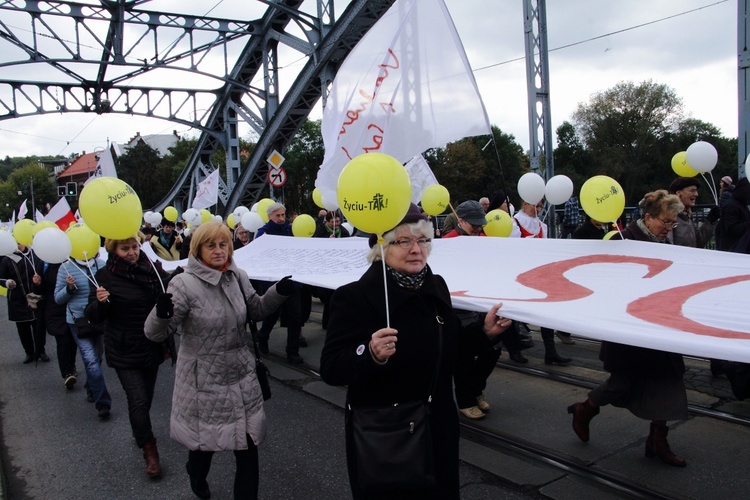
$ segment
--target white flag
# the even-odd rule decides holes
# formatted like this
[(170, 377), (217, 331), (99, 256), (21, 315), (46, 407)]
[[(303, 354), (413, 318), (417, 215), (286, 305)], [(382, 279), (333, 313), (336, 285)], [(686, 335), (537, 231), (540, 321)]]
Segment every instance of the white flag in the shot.
[(194, 199), (192, 203), (192, 208), (200, 210), (217, 204), (218, 198), (219, 176), (219, 169), (216, 169), (199, 183)]
[(24, 199), (24, 200), (18, 210), (18, 213), (17, 220), (21, 220), (25, 218), (26, 213), (28, 212), (27, 203), (27, 199)]
[(39, 222), (43, 220), (44, 220), (44, 216), (37, 208), (34, 215), (34, 218), (35, 222)]
[(112, 154), (110, 149), (106, 149), (99, 152), (94, 156), (97, 160), (97, 165), (93, 174), (88, 178), (84, 184), (84, 186), (94, 178), (105, 177), (112, 177), (117, 178), (117, 173)]
[(351, 52), (336, 75), (324, 110), (321, 128), (325, 149), (325, 157), (315, 184), (324, 199), (336, 199), (335, 192), (339, 174), (349, 160), (363, 153), (378, 152), (389, 154), (402, 163), (432, 147), (439, 147), (463, 137), (490, 134), (489, 121), (463, 47), (443, 0), (398, 0), (384, 16), (376, 23)]
[(433, 172), (422, 155), (415, 156), (404, 166), (410, 178), (412, 187), (412, 203), (417, 204), (421, 201), (422, 194), (427, 187), (431, 185), (439, 184)]

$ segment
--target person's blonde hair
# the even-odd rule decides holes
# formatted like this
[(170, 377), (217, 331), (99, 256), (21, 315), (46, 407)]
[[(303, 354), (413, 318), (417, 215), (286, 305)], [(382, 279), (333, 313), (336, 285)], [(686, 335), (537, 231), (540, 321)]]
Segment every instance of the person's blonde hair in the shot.
[(203, 245), (217, 239), (224, 239), (228, 244), (228, 258), (231, 258), (233, 254), (232, 235), (229, 229), (225, 224), (215, 221), (211, 221), (202, 224), (191, 233), (191, 237), (189, 254), (198, 259), (201, 257), (200, 252)]
[(145, 236), (142, 232), (138, 231), (136, 234), (130, 237), (122, 239), (114, 239), (106, 238), (104, 243), (104, 247), (106, 251), (110, 254), (114, 254), (118, 245), (129, 241), (134, 240), (140, 244), (145, 240)]
[[(419, 220), (418, 222), (402, 224), (391, 230), (383, 234), (384, 243), (383, 245), (385, 256), (391, 247), (390, 242), (395, 241), (396, 237), (396, 231), (399, 227), (404, 226), (408, 227), (411, 233), (418, 238), (425, 238), (432, 239), (433, 235), (433, 227), (430, 222), (423, 220)], [(368, 263), (372, 263), (381, 259), (381, 252), (378, 244), (374, 244), (366, 256)], [(424, 250), (427, 258), (431, 251), (431, 244)]]
[(666, 190), (661, 189), (646, 194), (640, 204), (642, 210), (644, 215), (648, 214), (653, 218), (668, 214), (675, 216), (684, 210), (684, 206), (677, 195), (673, 194), (669, 194)]

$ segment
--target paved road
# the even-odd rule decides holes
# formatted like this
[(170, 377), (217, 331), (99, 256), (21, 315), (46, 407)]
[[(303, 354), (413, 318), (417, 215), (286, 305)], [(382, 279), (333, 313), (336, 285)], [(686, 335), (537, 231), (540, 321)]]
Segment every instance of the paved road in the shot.
[[(194, 499), (184, 468), (187, 454), (184, 448), (168, 438), (168, 428), (174, 370), (167, 362), (160, 371), (152, 416), (164, 473), (160, 480), (150, 480), (144, 472), (145, 464), (131, 436), (124, 394), (113, 370), (105, 367), (105, 378), (113, 398), (112, 416), (108, 422), (99, 421), (93, 404), (86, 402), (82, 384), (71, 391), (65, 391), (56, 363), (54, 338), (48, 337), (47, 351), (53, 362), (22, 365), (23, 354), (14, 325), (8, 321), (5, 300), (0, 300), (0, 412), (0, 439), (2, 443), (2, 465), (6, 481), (0, 498), (73, 500), (102, 499)], [(311, 395), (301, 389), (310, 381), (305, 375), (270, 361), (275, 378), (272, 382), (273, 398), (266, 403), (269, 425), (268, 440), (260, 446), (261, 476), (260, 497), (266, 499), (337, 499), (350, 497), (344, 456), (343, 417), (339, 407)], [(464, 499), (525, 498), (516, 489), (506, 487), (494, 476), (467, 465), (461, 469)], [(215, 499), (231, 499), (235, 457), (228, 452), (215, 454), (209, 481)]]

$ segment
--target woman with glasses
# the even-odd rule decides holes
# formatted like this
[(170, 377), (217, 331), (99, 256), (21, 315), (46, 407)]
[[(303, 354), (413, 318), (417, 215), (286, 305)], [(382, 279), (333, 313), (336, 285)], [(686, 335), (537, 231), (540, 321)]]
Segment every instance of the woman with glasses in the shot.
[[(321, 376), (330, 385), (347, 385), (348, 408), (345, 423), (347, 462), (351, 489), (355, 499), (392, 497), (459, 499), (458, 412), (453, 398), (452, 379), (455, 364), (463, 353), (470, 353), (482, 348), (491, 348), (491, 340), (511, 326), (511, 320), (496, 315), (500, 305), (495, 306), (476, 323), (463, 327), (453, 310), (448, 288), (442, 277), (433, 274), (426, 262), (431, 250), (432, 226), (413, 203), (401, 223), (383, 235), (383, 258), (375, 237), (370, 238), (369, 268), (359, 280), (336, 289), (332, 298), (330, 320), (321, 359)], [(392, 478), (382, 474), (382, 484), (365, 485), (357, 463), (350, 412), (360, 407), (391, 406), (427, 399), (432, 394), (429, 419), (432, 451), (424, 450), (421, 456), (434, 463), (435, 482), (432, 486), (409, 484), (388, 488), (384, 486)]]
[[(683, 378), (685, 367), (682, 355), (663, 351), (602, 341), (600, 357), (611, 377), (589, 393), (585, 401), (571, 405), (567, 411), (573, 415), (573, 430), (583, 442), (589, 441), (589, 422), (600, 412), (600, 407), (609, 404), (627, 409), (637, 417), (651, 421), (650, 432), (645, 444), (645, 456), (650, 457), (657, 456), (666, 464), (683, 468), (687, 462), (672, 452), (667, 441), (668, 428), (666, 424), (667, 420), (683, 420), (687, 418), (687, 398)], [(621, 233), (625, 239), (669, 244), (668, 235), (677, 223), (678, 214), (683, 211), (683, 204), (677, 196), (668, 194), (664, 189), (647, 193), (641, 202), (643, 216), (629, 224)], [(612, 239), (620, 239), (618, 234)]]

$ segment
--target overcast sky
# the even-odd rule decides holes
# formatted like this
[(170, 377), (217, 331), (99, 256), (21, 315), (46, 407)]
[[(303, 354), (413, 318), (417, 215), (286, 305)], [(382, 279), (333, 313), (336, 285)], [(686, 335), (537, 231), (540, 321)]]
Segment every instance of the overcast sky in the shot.
[[(622, 81), (640, 82), (648, 79), (671, 86), (683, 100), (685, 110), (690, 116), (715, 124), (727, 137), (736, 137), (738, 125), (737, 70), (737, 0), (624, 0), (604, 2), (600, 0), (547, 0), (547, 11), (551, 93), (550, 98), (553, 130), (570, 117), (578, 104)], [(446, 0), (472, 66), (492, 124), (513, 135), (525, 149), (529, 143), (526, 77), (525, 72), (522, 0)], [(0, 121), (0, 157), (11, 156), (71, 154), (107, 146), (107, 141), (125, 142), (137, 132), (144, 134), (171, 133), (174, 129), (184, 136), (197, 136), (196, 131), (161, 120), (119, 115), (68, 114), (50, 115)], [(142, 6), (154, 10), (202, 14), (215, 5), (210, 16), (240, 19), (239, 9), (248, 20), (265, 9), (245, 0), (210, 0), (206, 2), (155, 0)], [(289, 68), (279, 76), (287, 86), (301, 67), (299, 52), (294, 54)], [(339, 13), (347, 3), (340, 0), (335, 4)], [(312, 118), (321, 116), (318, 109)], [(0, 49), (0, 61), (5, 60)], [(6, 77), (15, 73), (1, 73)]]

